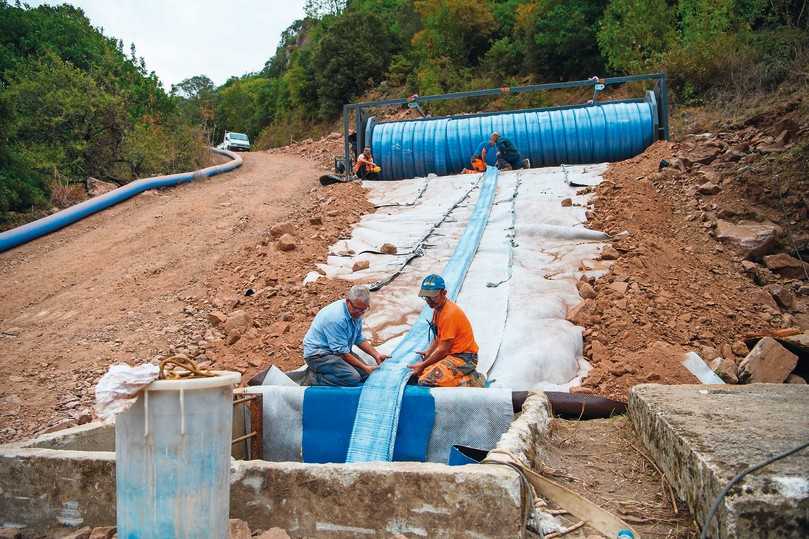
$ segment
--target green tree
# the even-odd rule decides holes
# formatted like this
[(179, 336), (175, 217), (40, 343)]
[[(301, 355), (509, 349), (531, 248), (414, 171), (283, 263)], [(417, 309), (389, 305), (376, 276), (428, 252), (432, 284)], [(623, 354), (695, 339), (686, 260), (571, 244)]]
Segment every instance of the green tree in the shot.
[[(390, 37), (383, 22), (378, 16), (348, 11), (330, 25), (329, 31), (324, 33), (321, 40), (312, 50), (311, 65), (313, 69), (316, 83), (320, 117), (324, 119), (332, 118), (340, 112), (343, 105), (381, 81), (387, 70), (391, 58)], [(352, 39), (344, 39), (349, 34)]]
[(521, 47), (525, 55), (525, 66), (530, 73), (544, 80), (563, 80), (587, 78), (603, 71), (604, 66), (596, 38), (597, 26), (606, 5), (606, 0), (540, 0), (534, 4), (527, 4), (519, 10), (520, 16), (518, 20), (517, 32), (521, 39)]
[(597, 34), (597, 40), (601, 51), (610, 67), (617, 71), (626, 73), (643, 71), (658, 61), (663, 53), (670, 48), (675, 41), (676, 35), (673, 11), (664, 0), (613, 0), (606, 9)]

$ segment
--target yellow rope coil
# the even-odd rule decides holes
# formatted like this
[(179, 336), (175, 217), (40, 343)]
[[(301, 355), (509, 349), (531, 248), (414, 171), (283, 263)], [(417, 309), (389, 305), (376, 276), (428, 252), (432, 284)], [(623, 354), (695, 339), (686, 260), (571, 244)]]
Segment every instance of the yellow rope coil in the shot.
[[(207, 377), (212, 377), (216, 374), (209, 370), (200, 368), (196, 362), (184, 355), (180, 354), (161, 360), (159, 367), (159, 379), (164, 380), (177, 380), (186, 378)], [(177, 371), (179, 367), (183, 371)]]

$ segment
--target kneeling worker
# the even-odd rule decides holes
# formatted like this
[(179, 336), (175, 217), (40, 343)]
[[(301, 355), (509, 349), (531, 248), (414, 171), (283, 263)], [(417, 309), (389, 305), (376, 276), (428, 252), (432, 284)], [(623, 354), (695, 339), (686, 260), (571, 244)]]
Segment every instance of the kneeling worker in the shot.
[(419, 362), (409, 366), (417, 378), (419, 385), (435, 387), (484, 387), (485, 377), (476, 371), (478, 346), (475, 340), (471, 324), (465, 314), (458, 305), (448, 299), (445, 282), (441, 276), (433, 274), (423, 280), (419, 294), (434, 311), (431, 326), (435, 336), (429, 348), (423, 352), (417, 352), (424, 358)]
[(373, 160), (370, 147), (365, 147), (362, 154), (358, 156), (357, 161), (354, 167), (354, 171), (356, 176), (362, 179), (372, 180), (376, 180), (382, 168), (376, 164)]
[[(370, 307), (370, 293), (367, 287), (359, 285), (351, 287), (346, 298), (338, 300), (321, 309), (315, 317), (303, 340), (304, 359), (309, 368), (311, 385), (344, 386), (360, 386), (370, 373), (389, 356), (378, 352), (363, 336), (362, 331), (363, 321), (362, 316)], [(354, 345), (375, 359), (377, 365), (368, 365), (351, 351)]]

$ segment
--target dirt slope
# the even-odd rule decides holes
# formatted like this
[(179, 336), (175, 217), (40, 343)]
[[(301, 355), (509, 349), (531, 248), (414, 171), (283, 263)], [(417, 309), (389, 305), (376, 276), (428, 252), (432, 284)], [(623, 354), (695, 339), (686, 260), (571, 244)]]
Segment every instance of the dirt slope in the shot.
[[(230, 262), (259, 245), (268, 228), (297, 210), (314, 192), (320, 172), (313, 164), (288, 154), (246, 153), (245, 162), (239, 171), (164, 191), (150, 191), (56, 233), (0, 255), (0, 368), (5, 375), (0, 385), (0, 442), (18, 439), (60, 424), (88, 420), (95, 382), (111, 362), (156, 359), (187, 343), (197, 344), (208, 327), (208, 298), (226, 285), (221, 281), (240, 273)], [(296, 256), (307, 256), (305, 248), (324, 255), (326, 237), (303, 245)], [(342, 190), (362, 188), (341, 185)]]

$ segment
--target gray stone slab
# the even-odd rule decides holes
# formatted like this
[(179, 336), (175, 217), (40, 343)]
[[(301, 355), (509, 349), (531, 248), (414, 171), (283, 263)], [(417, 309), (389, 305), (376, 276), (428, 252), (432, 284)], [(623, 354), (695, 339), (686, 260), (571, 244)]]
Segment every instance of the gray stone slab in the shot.
[[(784, 384), (716, 385), (692, 385), (670, 386), (645, 384), (634, 387), (630, 392), (629, 415), (644, 444), (679, 496), (687, 502), (697, 522), (703, 523), (715, 498), (728, 482), (740, 472), (769, 458), (809, 440), (809, 386)], [(809, 448), (749, 475), (732, 488), (709, 527), (711, 537), (728, 538), (737, 537), (788, 538), (809, 537)]]

